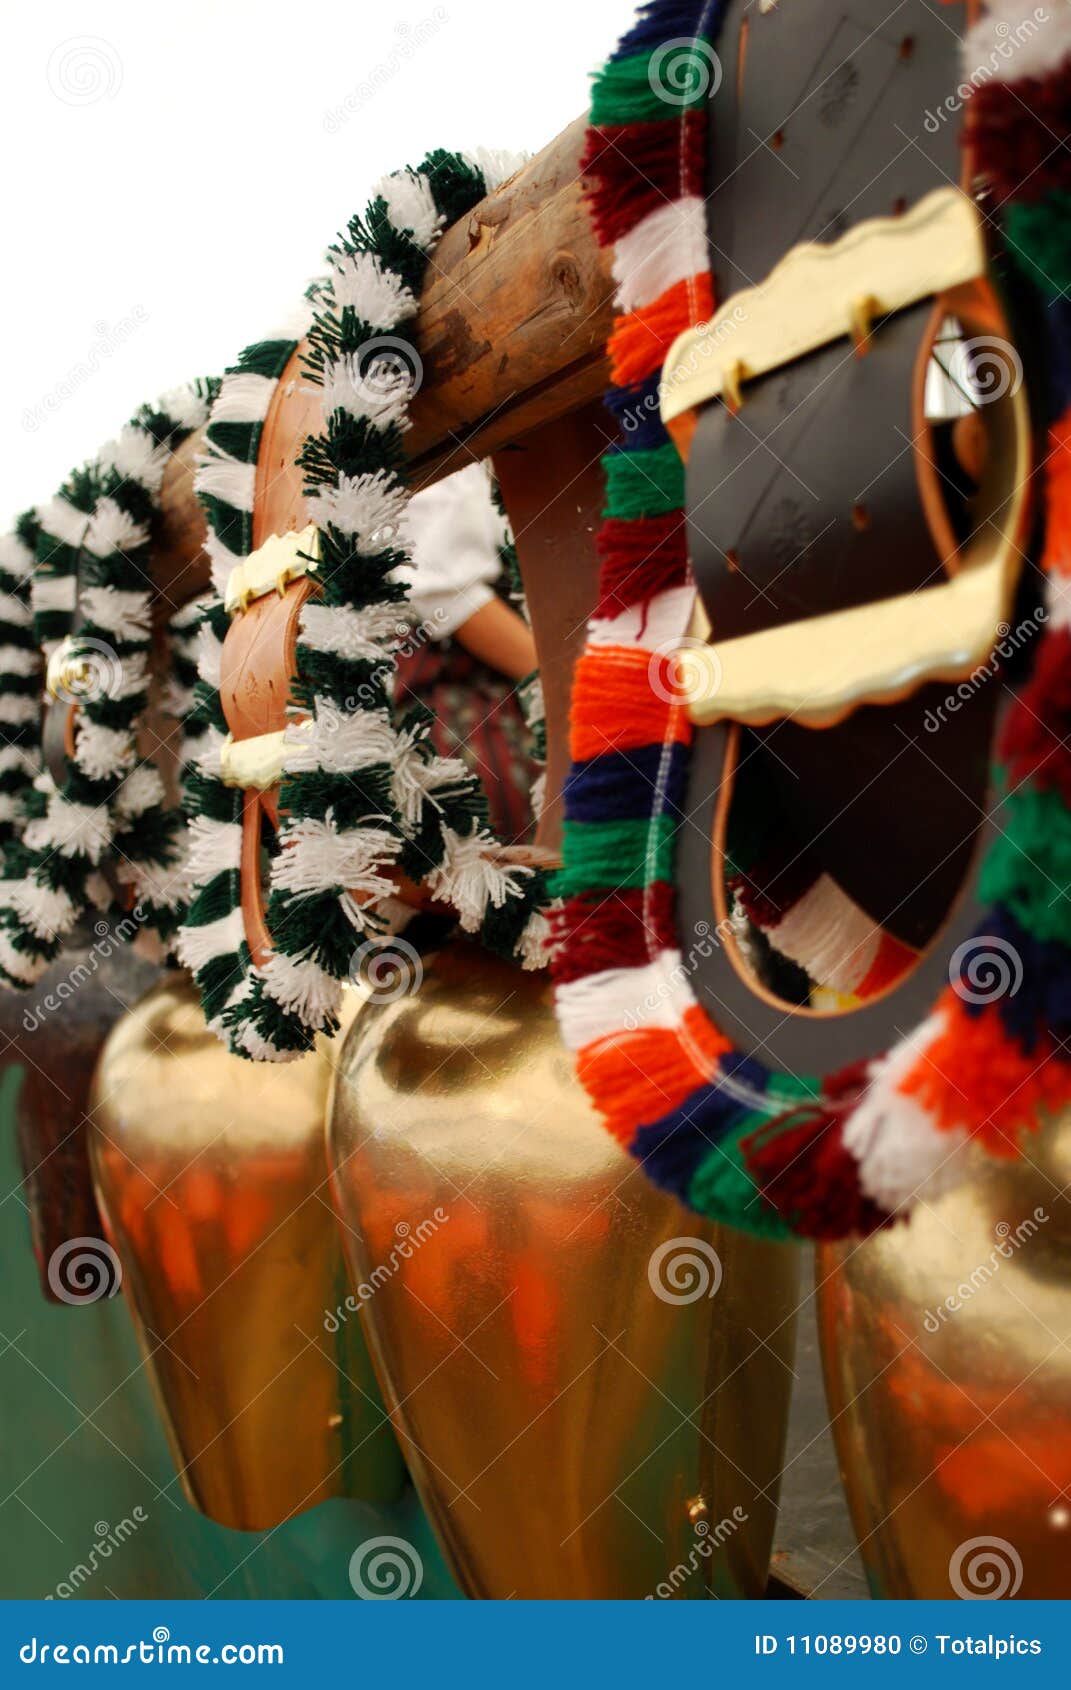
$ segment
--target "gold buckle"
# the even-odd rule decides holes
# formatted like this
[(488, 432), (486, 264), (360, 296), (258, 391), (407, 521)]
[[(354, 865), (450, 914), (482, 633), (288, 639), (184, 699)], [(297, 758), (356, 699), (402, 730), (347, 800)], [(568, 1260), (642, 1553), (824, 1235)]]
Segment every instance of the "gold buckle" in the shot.
[(248, 790), (267, 791), (279, 784), (283, 776), (285, 756), (295, 748), (294, 734), (311, 728), (311, 719), (307, 718), (279, 731), (237, 740), (229, 733), (220, 744), (220, 777), (225, 786)]
[[(987, 407), (995, 472), (979, 493), (979, 518), (948, 579), (935, 586), (718, 642), (700, 601), (676, 663), (680, 689), (692, 720), (700, 726), (726, 719), (758, 727), (783, 717), (813, 728), (832, 725), (863, 704), (893, 702), (929, 680), (960, 681), (988, 661), (1011, 610), (1029, 508), (1032, 433), (1027, 392), (1019, 382)], [(680, 335), (669, 352), (661, 389), (662, 417), (668, 424), (695, 407), (720, 397), (731, 410), (744, 404), (744, 383), (848, 335), (860, 356), (865, 354), (872, 321), (930, 298), (941, 298), (949, 316), (960, 318), (968, 335), (979, 292), (989, 289), (982, 223), (971, 200), (957, 188), (932, 192), (901, 218), (868, 220), (830, 246), (802, 245), (783, 258), (762, 286), (736, 294), (711, 322)]]
[(67, 635), (54, 650), (48, 660), (45, 681), (47, 695), (54, 701), (58, 701), (61, 697), (69, 701), (75, 700), (86, 687), (92, 676), (92, 667), (84, 650), (80, 647), (77, 636)]
[(253, 601), (274, 591), (283, 596), (289, 584), (307, 574), (315, 573), (321, 557), (319, 532), (315, 524), (309, 524), (304, 530), (283, 535), (273, 535), (231, 571), (227, 581), (224, 599), (226, 611), (232, 615), (244, 613)]
[(779, 368), (838, 339), (850, 336), (859, 355), (865, 351), (872, 321), (981, 276), (987, 267), (983, 228), (974, 203), (958, 188), (943, 188), (930, 193), (900, 217), (866, 219), (833, 244), (804, 243), (789, 251), (760, 286), (737, 292), (710, 321), (684, 331), (672, 344), (663, 369), (660, 388), (661, 416), (667, 427), (684, 413), (720, 397), (734, 411), (744, 403), (743, 384)]

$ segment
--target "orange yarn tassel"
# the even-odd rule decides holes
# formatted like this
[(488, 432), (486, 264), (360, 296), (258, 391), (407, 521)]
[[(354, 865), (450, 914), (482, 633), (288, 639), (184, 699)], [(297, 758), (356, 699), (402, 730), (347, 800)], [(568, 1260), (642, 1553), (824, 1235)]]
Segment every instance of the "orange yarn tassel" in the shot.
[(652, 678), (660, 685), (664, 666), (652, 653), (632, 648), (607, 646), (590, 650), (582, 656), (576, 668), (572, 701), (571, 756), (576, 763), (614, 751), (664, 743), (668, 735), (674, 742), (688, 743), (692, 734), (684, 707), (668, 702), (653, 689)]
[(714, 1030), (698, 1006), (687, 1011), (683, 1022), (695, 1047), (692, 1055), (677, 1030), (643, 1029), (613, 1035), (583, 1049), (578, 1057), (577, 1076), (616, 1139), (624, 1146), (631, 1144), (638, 1124), (658, 1120), (711, 1078), (719, 1057), (731, 1048), (730, 1043)]
[(672, 343), (681, 332), (696, 323), (710, 320), (714, 309), (713, 289), (709, 272), (678, 281), (647, 306), (617, 319), (608, 345), (612, 380), (616, 385), (623, 386), (641, 381), (660, 368)]
[(1071, 1090), (1071, 1066), (1052, 1057), (1052, 1044), (1040, 1042), (1031, 1056), (1026, 1054), (1007, 1038), (995, 1009), (987, 1009), (977, 1016), (970, 1016), (955, 992), (949, 987), (937, 1004), (946, 1017), (945, 1031), (925, 1049), (918, 1064), (905, 1077), (899, 1089), (915, 1098), (942, 1130), (965, 1129), (993, 1155), (1010, 1158), (1020, 1154), (1022, 1132), (1037, 1129), (1045, 1113), (1065, 1109)]

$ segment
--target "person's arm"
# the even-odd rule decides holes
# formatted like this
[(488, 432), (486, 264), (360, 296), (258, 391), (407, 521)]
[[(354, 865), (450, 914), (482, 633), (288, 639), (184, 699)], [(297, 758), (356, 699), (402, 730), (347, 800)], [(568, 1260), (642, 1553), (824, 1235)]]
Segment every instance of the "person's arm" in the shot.
[(500, 598), (492, 597), (454, 630), (454, 637), (474, 657), (516, 681), (522, 680), (537, 667), (535, 643), (530, 629), (518, 612)]
[(411, 609), (416, 624), (434, 641), (453, 636), (469, 654), (513, 680), (521, 680), (537, 667), (534, 640), (522, 616), (493, 590), (501, 573), (502, 522), (494, 508), (486, 469), (473, 464), (414, 496), (406, 513), (406, 537), (412, 554)]

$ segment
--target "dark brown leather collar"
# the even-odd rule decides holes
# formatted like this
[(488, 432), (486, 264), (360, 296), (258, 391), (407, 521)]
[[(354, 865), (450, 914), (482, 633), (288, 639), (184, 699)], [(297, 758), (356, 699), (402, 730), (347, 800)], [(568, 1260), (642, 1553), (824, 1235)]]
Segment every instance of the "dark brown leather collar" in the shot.
[[(996, 687), (983, 685), (934, 740), (922, 731), (927, 711), (948, 696), (949, 686), (934, 682), (898, 703), (864, 706), (834, 726), (815, 731), (786, 720), (761, 729), (707, 728), (698, 731), (679, 858), (682, 942), (724, 918), (724, 861), (718, 844), (740, 756), (765, 758), (775, 806), (845, 892), (900, 940), (926, 953), (922, 965), (881, 1004), (832, 1021), (792, 1014), (749, 979), (733, 944), (694, 957), (694, 986), (725, 1030), (764, 1061), (802, 1072), (833, 1068), (884, 1047), (892, 1025), (911, 1025), (947, 981), (947, 942), (928, 950), (955, 907), (955, 928), (968, 932), (978, 913), (963, 892), (985, 834)], [(717, 638), (724, 639), (925, 588), (951, 563), (947, 524), (925, 493), (928, 444), (922, 437), (918, 369), (936, 309), (931, 298), (882, 324), (860, 359), (840, 341), (750, 384), (739, 415), (717, 401), (699, 413), (688, 463), (689, 544), (696, 584)], [(719, 301), (762, 280), (791, 247), (808, 240), (831, 241), (866, 218), (894, 216), (965, 171), (955, 117), (928, 128), (925, 114), (940, 111), (960, 79), (961, 36), (975, 8), (956, 0), (911, 0), (890, 12), (865, 0), (791, 0), (766, 12), (739, 0), (729, 8), (718, 50), (726, 73), (711, 106), (708, 210), (711, 260)]]

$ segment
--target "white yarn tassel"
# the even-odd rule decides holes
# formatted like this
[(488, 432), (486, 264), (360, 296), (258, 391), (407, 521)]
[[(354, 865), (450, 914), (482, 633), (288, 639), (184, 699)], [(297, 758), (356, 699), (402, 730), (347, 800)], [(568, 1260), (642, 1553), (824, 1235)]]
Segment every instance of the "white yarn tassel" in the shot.
[(500, 909), (508, 899), (520, 894), (524, 880), (533, 872), (530, 867), (501, 860), (496, 853), (496, 843), (492, 837), (474, 825), (472, 832), (464, 837), (448, 827), (443, 828), (444, 856), (440, 864), (426, 877), (429, 891), (455, 908), (463, 931), (477, 932), (489, 906)]
[(859, 1164), (860, 1184), (869, 1197), (892, 1214), (921, 1197), (932, 1199), (959, 1183), (964, 1175), (964, 1150), (969, 1136), (963, 1129), (941, 1130), (916, 1100), (899, 1089), (904, 1078), (922, 1059), (926, 1050), (945, 1030), (945, 1014), (937, 1012), (870, 1067), (867, 1091), (845, 1122), (842, 1139)]

